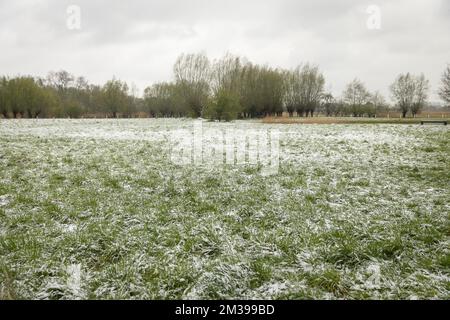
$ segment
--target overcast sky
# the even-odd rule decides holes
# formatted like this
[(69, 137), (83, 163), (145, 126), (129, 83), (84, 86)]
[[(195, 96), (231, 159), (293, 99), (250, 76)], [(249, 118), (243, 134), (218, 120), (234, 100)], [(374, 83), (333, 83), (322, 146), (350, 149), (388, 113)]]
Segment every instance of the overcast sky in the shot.
[[(172, 66), (178, 55), (184, 52), (205, 52), (212, 60), (228, 52), (245, 56), (251, 61), (276, 67), (290, 68), (307, 61), (319, 65), (327, 80), (327, 87), (338, 96), (347, 83), (357, 76), (372, 91), (379, 90), (389, 99), (389, 85), (400, 72), (424, 73), (432, 84), (431, 99), (438, 100), (436, 93), (440, 76), (450, 59), (450, 0), (381, 0), (377, 1), (345, 0), (318, 0), (312, 1), (290, 0), (221, 0), (130, 0), (126, 1), (102, 0), (93, 1), (81, 0), (0, 0), (0, 74), (16, 75), (21, 74), (43, 76), (49, 71), (64, 69), (77, 75), (85, 75), (90, 82), (102, 83), (114, 76), (136, 84), (140, 90), (153, 83), (172, 79)], [(67, 14), (69, 5), (77, 5), (81, 10), (80, 29), (69, 29), (66, 22), (75, 15)], [(366, 9), (375, 4), (380, 10), (380, 29), (369, 29), (366, 22), (373, 17)]]

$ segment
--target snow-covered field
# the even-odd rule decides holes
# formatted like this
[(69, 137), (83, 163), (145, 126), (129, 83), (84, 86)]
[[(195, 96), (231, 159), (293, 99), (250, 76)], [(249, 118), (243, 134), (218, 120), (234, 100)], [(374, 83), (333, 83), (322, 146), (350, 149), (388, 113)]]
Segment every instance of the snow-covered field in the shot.
[[(0, 299), (17, 298), (49, 299), (76, 298), (170, 299), (175, 298), (268, 298), (383, 299), (450, 298), (449, 285), (450, 254), (449, 250), (450, 178), (450, 130), (445, 126), (391, 125), (280, 125), (255, 122), (219, 123), (203, 123), (204, 128), (251, 130), (274, 130), (280, 133), (279, 166), (277, 174), (263, 175), (259, 165), (182, 165), (171, 162), (172, 133), (180, 129), (193, 130), (193, 120), (0, 120)], [(217, 143), (213, 138), (204, 143)]]

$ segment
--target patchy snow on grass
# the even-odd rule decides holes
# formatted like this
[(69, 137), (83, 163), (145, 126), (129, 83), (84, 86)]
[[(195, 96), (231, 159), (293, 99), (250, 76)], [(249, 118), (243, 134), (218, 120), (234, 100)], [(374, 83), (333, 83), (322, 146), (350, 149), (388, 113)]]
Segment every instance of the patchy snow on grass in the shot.
[[(0, 120), (0, 269), (0, 298), (65, 299), (83, 298), (156, 299), (184, 298), (189, 299), (241, 298), (256, 299), (445, 299), (449, 297), (449, 253), (448, 227), (450, 208), (450, 130), (444, 126), (361, 124), (288, 125), (241, 121), (231, 123), (203, 122), (204, 135), (203, 150), (221, 149), (222, 145), (210, 132), (255, 132), (271, 130), (279, 132), (279, 167), (276, 173), (265, 176), (261, 166), (246, 162), (242, 164), (210, 163), (202, 165), (176, 163), (170, 158), (176, 143), (194, 134), (194, 121), (186, 119), (56, 120)], [(257, 152), (251, 148), (247, 157), (255, 157)], [(72, 266), (72, 276), (68, 275), (67, 266)]]
[(4, 206), (8, 205), (9, 201), (10, 203), (9, 195), (5, 194), (7, 195), (1, 195), (0, 198), (0, 206)]

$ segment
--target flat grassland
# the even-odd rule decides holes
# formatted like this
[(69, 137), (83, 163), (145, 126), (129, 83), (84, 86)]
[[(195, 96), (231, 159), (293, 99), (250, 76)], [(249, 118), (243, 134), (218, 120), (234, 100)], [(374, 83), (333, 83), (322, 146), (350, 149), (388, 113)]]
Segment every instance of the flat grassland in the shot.
[[(348, 124), (288, 125), (238, 121), (235, 125), (255, 129), (271, 129), (280, 131), (280, 162), (278, 174), (261, 176), (259, 166), (209, 166), (177, 165), (170, 161), (168, 133), (178, 128), (192, 128), (192, 120), (0, 120), (0, 299), (22, 298), (41, 299), (91, 298), (150, 299), (197, 298), (328, 299), (381, 299), (450, 298), (449, 216), (450, 212), (450, 126), (434, 126), (379, 124)], [(221, 123), (204, 123), (218, 130), (230, 125)]]
[(444, 117), (435, 117), (427, 118), (429, 117), (406, 118), (394, 117), (388, 118), (384, 117), (380, 118), (354, 117), (326, 117), (322, 116), (318, 117), (290, 117), (286, 116), (280, 117), (267, 117), (262, 119), (262, 123), (273, 124), (419, 124), (423, 121), (445, 121), (450, 125), (450, 118), (448, 114)]

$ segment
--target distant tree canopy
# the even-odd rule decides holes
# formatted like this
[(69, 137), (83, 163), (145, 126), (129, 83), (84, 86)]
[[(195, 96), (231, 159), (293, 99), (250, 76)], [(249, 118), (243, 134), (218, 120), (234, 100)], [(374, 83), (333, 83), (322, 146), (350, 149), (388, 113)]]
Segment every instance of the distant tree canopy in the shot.
[(122, 116), (132, 116), (139, 108), (140, 100), (132, 95), (126, 83), (115, 79), (110, 80), (104, 86), (90, 85), (84, 77), (77, 78), (66, 71), (50, 72), (46, 78), (34, 78), (30, 76), (20, 76), (13, 78), (4, 77), (0, 78), (0, 114), (5, 118), (14, 117), (12, 118), (23, 117), (33, 118), (42, 117), (76, 117), (96, 115), (116, 117), (120, 114)]
[(189, 114), (194, 117), (199, 117), (202, 115), (202, 111), (207, 102), (209, 95), (210, 71), (210, 63), (207, 57), (202, 54), (182, 54), (177, 60), (174, 66), (174, 70), (175, 82), (179, 92), (177, 93), (182, 97), (181, 101)]
[(401, 110), (403, 118), (409, 111), (414, 117), (422, 109), (426, 102), (428, 94), (429, 88), (429, 81), (425, 79), (423, 74), (416, 76), (408, 73), (399, 75), (395, 81), (390, 87), (392, 94), (393, 98)]
[(29, 77), (19, 77), (11, 79), (4, 77), (0, 79), (0, 112), (6, 119), (11, 115), (16, 118), (17, 116), (23, 117), (36, 118), (40, 116), (45, 116), (50, 111), (54, 109), (57, 103), (56, 100), (57, 99), (53, 91), (46, 87), (42, 81)]
[[(77, 77), (64, 70), (49, 73), (46, 78), (34, 78), (30, 76), (0, 77), (0, 116), (7, 118), (27, 117), (31, 118), (44, 117), (128, 117), (139, 116), (162, 117), (200, 117), (227, 121), (239, 118), (252, 118), (270, 116), (279, 116), (286, 111), (290, 116), (311, 117), (318, 113), (328, 116), (376, 116), (377, 112), (388, 110), (388, 105), (380, 92), (370, 93), (361, 80), (356, 79), (349, 83), (340, 97), (335, 97), (329, 92), (325, 92), (325, 78), (318, 66), (306, 63), (289, 70), (254, 64), (241, 57), (228, 54), (219, 59), (211, 61), (203, 54), (182, 54), (176, 61), (173, 68), (173, 81), (157, 83), (145, 88), (143, 97), (139, 97), (135, 86), (115, 78), (107, 82), (103, 86), (91, 84), (83, 77)], [(399, 75), (390, 88), (396, 105), (405, 117), (409, 111), (412, 115), (418, 114), (426, 103), (429, 88), (429, 84), (423, 75), (415, 76), (408, 73)], [(442, 76), (442, 84), (439, 93), (443, 100), (450, 104), (450, 65)]]
[(126, 83), (119, 80), (114, 79), (107, 82), (102, 89), (102, 106), (105, 112), (109, 114), (115, 119), (120, 111), (123, 115), (128, 116), (132, 113), (134, 108), (130, 104), (131, 101), (128, 95), (128, 86)]

